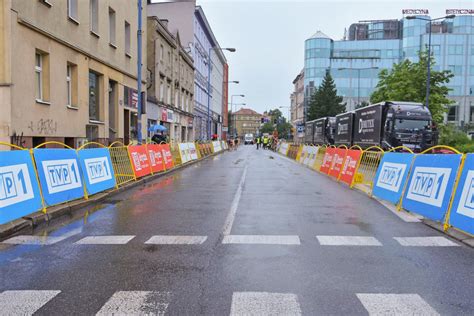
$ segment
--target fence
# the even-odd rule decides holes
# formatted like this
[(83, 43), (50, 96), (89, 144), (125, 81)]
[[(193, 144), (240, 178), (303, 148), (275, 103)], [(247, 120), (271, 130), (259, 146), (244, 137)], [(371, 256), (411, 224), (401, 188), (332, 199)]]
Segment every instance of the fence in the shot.
[[(125, 145), (120, 142), (114, 142), (108, 147), (98, 143), (92, 142), (86, 144), (76, 150), (62, 143), (56, 142), (46, 142), (30, 150), (11, 144), (0, 142), (0, 146), (16, 149), (9, 151), (0, 151), (0, 224), (5, 224), (40, 210), (46, 213), (48, 207), (83, 198), (87, 199), (92, 195), (119, 187), (145, 176), (172, 169), (175, 165), (199, 159), (212, 153), (210, 143), (200, 144), (191, 143), (177, 144), (161, 144)], [(215, 142), (214, 147), (220, 151), (227, 150), (227, 145), (222, 142)], [(186, 158), (184, 162), (179, 151), (180, 144), (185, 150)], [(44, 148), (47, 144), (54, 148)]]
[[(443, 146), (435, 146), (419, 154), (415, 154), (408, 148), (401, 146), (385, 152), (379, 147), (374, 146), (363, 150), (358, 146), (340, 148), (319, 146), (316, 152), (312, 169), (329, 175), (337, 181), (343, 182), (351, 188), (356, 188), (368, 194), (387, 201), (397, 206), (398, 210), (404, 209), (442, 223), (445, 230), (453, 228), (474, 236), (474, 154), (462, 154), (454, 148)], [(312, 146), (288, 144), (287, 156), (296, 160), (300, 163), (306, 165), (311, 158)]]

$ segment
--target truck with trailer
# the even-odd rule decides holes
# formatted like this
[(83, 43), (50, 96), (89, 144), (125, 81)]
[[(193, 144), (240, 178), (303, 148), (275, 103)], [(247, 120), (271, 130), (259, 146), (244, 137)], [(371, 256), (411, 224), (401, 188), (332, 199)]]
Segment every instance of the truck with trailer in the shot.
[(320, 145), (327, 144), (334, 145), (334, 138), (336, 127), (336, 117), (324, 117), (318, 119), (306, 122), (305, 127), (305, 143), (310, 144), (315, 144)]
[(304, 142), (307, 144), (313, 144), (314, 138), (313, 140), (314, 135), (313, 131), (315, 120), (312, 120), (305, 123), (305, 135)]
[(356, 110), (352, 112), (341, 114), (336, 117), (336, 145), (358, 145), (363, 148), (367, 148), (371, 146), (378, 146), (386, 150), (401, 146), (404, 146), (416, 152), (424, 150), (437, 144), (438, 134), (429, 109), (421, 103), (394, 101), (385, 101), (362, 108)]

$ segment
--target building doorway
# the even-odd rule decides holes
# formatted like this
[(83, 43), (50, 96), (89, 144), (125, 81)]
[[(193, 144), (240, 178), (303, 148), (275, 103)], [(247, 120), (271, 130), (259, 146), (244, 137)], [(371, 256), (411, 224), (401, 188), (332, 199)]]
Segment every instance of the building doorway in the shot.
[(109, 88), (108, 92), (109, 102), (108, 106), (109, 122), (109, 144), (113, 142), (114, 142), (117, 137), (117, 112), (118, 108), (117, 99), (117, 82), (113, 81), (114, 80), (109, 80)]
[(125, 109), (124, 112), (124, 144), (127, 145), (130, 143), (130, 111)]

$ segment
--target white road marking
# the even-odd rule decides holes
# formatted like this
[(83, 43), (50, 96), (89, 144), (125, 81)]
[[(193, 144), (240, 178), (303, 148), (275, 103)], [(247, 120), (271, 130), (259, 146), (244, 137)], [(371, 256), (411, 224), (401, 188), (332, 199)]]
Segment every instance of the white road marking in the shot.
[(240, 200), (242, 193), (243, 186), (246, 178), (248, 164), (247, 166), (246, 164), (236, 192), (234, 196), (229, 213), (225, 221), (223, 231), (223, 235), (225, 236), (230, 234), (234, 220), (235, 220), (236, 213)]
[(430, 246), (444, 247), (451, 246), (460, 246), (460, 245), (444, 237), (440, 236), (436, 236), (432, 237), (395, 237), (393, 238), (403, 246), (425, 246), (423, 247)]
[(417, 294), (370, 294), (362, 293), (356, 295), (370, 315), (439, 315), (436, 311)]
[(147, 244), (151, 244), (172, 245), (185, 245), (198, 244), (202, 244), (207, 240), (207, 236), (178, 236), (160, 235), (156, 235), (158, 236), (153, 236), (148, 240), (144, 243)]
[(383, 246), (376, 238), (368, 236), (316, 236), (316, 237), (321, 245), (330, 246)]
[(95, 244), (126, 244), (132, 239), (136, 236), (132, 235), (111, 235), (109, 236), (89, 236), (82, 239), (76, 242), (76, 244), (92, 245)]
[(61, 236), (57, 237), (47, 236), (41, 236), (23, 235), (19, 235), (21, 236), (16, 236), (6, 240), (1, 243), (8, 244), (13, 244), (34, 245), (51, 245), (61, 241), (69, 237), (67, 236)]
[(171, 296), (169, 292), (138, 291), (120, 291), (115, 293), (106, 303), (96, 315), (163, 315), (165, 314), (169, 304)]
[(268, 315), (301, 315), (301, 309), (296, 295), (288, 293), (249, 292), (233, 292), (230, 316), (246, 315), (244, 316), (257, 315), (261, 316)]
[(34, 290), (13, 290), (11, 291), (5, 291), (0, 294), (0, 315), (32, 315), (43, 306), (62, 291)]
[(389, 210), (394, 214), (405, 222), (421, 222), (421, 220), (419, 216), (415, 214), (409, 213), (403, 210), (399, 211), (398, 211), (396, 206), (386, 201), (376, 198), (375, 198), (377, 201)]
[(224, 237), (222, 243), (225, 244), (251, 244), (284, 245), (300, 245), (300, 240), (298, 236), (290, 235), (228, 235)]

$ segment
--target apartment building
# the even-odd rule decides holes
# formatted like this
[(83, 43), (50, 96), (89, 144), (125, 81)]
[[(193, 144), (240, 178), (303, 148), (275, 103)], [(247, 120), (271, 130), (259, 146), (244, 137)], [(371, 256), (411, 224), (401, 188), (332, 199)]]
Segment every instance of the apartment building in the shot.
[[(2, 106), (0, 117), (0, 140), (30, 148), (46, 141), (61, 141), (72, 147), (77, 147), (87, 141), (96, 141), (106, 144), (119, 140), (128, 143), (136, 138), (138, 130), (137, 101), (138, 97), (137, 84), (137, 2), (128, 0), (12, 0), (0, 2), (0, 99)], [(141, 16), (146, 22), (146, 2)], [(146, 135), (146, 124), (142, 125), (142, 134)], [(146, 40), (141, 48), (146, 53)], [(141, 77), (146, 78), (145, 66)]]
[(231, 114), (231, 130), (236, 131), (237, 136), (241, 138), (245, 136), (245, 134), (249, 134), (258, 135), (260, 130), (261, 122), (263, 116), (257, 112), (251, 109), (247, 108), (242, 108), (235, 112)]
[[(147, 88), (148, 97), (147, 108), (147, 123), (148, 127), (158, 123), (168, 128), (170, 140), (178, 142), (194, 141), (193, 123), (194, 117), (193, 113), (194, 103), (194, 61), (181, 45), (179, 31), (173, 34), (167, 29), (168, 24), (168, 20), (161, 20), (155, 16), (150, 16), (147, 20), (147, 56), (148, 74), (149, 78)], [(152, 136), (152, 132), (148, 132), (148, 137)]]
[(291, 107), (291, 124), (295, 130), (294, 137), (294, 141), (299, 142), (303, 141), (304, 137), (304, 83), (304, 70), (302, 70), (296, 77), (293, 81), (294, 90), (290, 97)]

